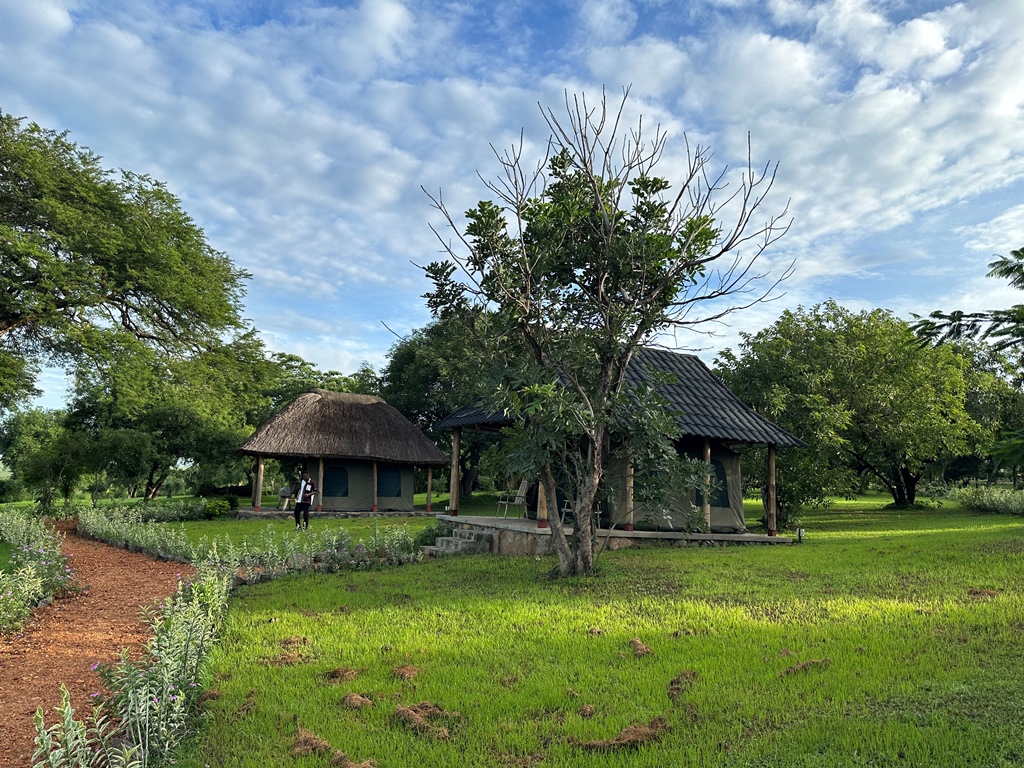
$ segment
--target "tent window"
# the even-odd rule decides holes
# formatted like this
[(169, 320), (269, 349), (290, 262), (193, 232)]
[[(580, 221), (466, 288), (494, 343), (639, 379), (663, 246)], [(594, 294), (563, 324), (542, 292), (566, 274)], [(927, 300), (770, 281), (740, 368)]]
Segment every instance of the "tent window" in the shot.
[(347, 467), (339, 465), (327, 465), (324, 470), (323, 486), (322, 493), (322, 497), (347, 497), (349, 494), (349, 479)]
[(378, 466), (377, 497), (402, 497), (401, 469), (399, 467), (387, 466)]
[[(726, 508), (730, 507), (728, 486), (724, 464), (718, 459), (713, 458), (711, 462), (714, 472), (717, 489), (713, 492), (710, 502), (710, 507)], [(703, 506), (703, 495), (699, 487), (696, 491), (696, 498), (695, 502), (698, 507)]]

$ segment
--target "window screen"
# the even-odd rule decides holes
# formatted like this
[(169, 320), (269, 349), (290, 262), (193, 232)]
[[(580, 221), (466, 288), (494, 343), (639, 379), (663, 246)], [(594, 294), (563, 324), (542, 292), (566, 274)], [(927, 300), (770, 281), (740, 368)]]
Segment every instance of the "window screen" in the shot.
[(401, 472), (400, 467), (390, 466), (378, 466), (377, 475), (377, 497), (402, 497)]
[(349, 482), (348, 471), (345, 466), (328, 464), (324, 470), (322, 497), (347, 497), (349, 494)]

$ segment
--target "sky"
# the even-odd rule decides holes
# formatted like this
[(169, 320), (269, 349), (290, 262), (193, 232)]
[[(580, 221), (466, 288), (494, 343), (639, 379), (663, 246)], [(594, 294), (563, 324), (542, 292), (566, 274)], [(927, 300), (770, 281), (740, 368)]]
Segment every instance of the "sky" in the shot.
[[(773, 322), (783, 310), (833, 299), (853, 310), (883, 307), (904, 318), (941, 308), (975, 310), (1018, 304), (1021, 295), (984, 273), (993, 257), (1024, 245), (1024, 1), (976, 1), (634, 0), (365, 0), (359, 3), (294, 0), (0, 0), (0, 110), (70, 133), (71, 139), (102, 156), (104, 166), (146, 173), (167, 183), (214, 246), (251, 274), (243, 309), (271, 351), (295, 353), (325, 369), (353, 373), (364, 360), (380, 368), (394, 340), (431, 320), (421, 295), (430, 288), (419, 266), (442, 257), (434, 228), (444, 225), (426, 193), (439, 194), (457, 215), (491, 196), (480, 180), (498, 176), (494, 152), (523, 138), (527, 157), (539, 161), (549, 132), (539, 107), (562, 111), (566, 93), (618, 97), (628, 85), (627, 117), (664, 130), (668, 139), (661, 170), (670, 181), (683, 171), (687, 144), (711, 147), (713, 168), (732, 174), (744, 169), (749, 139), (754, 165), (779, 164), (765, 210), (792, 217), (790, 232), (761, 256), (761, 266), (775, 276), (794, 266), (772, 301), (731, 316), (713, 335), (678, 335), (666, 342), (706, 358)], [(59, 371), (45, 370), (43, 406), (60, 406), (66, 385)]]

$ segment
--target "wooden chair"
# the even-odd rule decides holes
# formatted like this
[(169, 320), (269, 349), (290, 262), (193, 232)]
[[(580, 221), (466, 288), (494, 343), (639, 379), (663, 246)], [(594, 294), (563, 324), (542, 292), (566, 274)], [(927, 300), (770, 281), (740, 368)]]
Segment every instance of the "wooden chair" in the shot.
[(528, 487), (528, 480), (523, 480), (515, 494), (508, 493), (501, 496), (497, 503), (497, 511), (502, 513), (502, 517), (507, 517), (508, 512), (510, 507), (518, 507), (520, 511), (518, 516), (522, 516), (522, 513), (525, 509), (526, 495)]

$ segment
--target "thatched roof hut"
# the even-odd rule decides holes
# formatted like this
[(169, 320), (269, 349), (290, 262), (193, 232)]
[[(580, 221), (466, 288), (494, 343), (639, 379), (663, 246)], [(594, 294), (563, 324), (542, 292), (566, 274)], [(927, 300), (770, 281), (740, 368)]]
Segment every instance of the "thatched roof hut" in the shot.
[[(422, 432), (399, 412), (379, 397), (315, 389), (298, 397), (260, 427), (240, 448), (239, 453), (258, 457), (257, 485), (262, 486), (262, 459), (267, 458), (300, 458), (318, 481), (321, 497), (318, 508), (346, 510), (368, 509), (376, 512), (379, 505), (391, 509), (412, 509), (412, 470), (414, 466), (432, 467), (448, 465), (448, 459)], [(261, 488), (253, 495), (257, 506)]]

